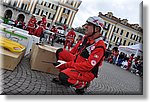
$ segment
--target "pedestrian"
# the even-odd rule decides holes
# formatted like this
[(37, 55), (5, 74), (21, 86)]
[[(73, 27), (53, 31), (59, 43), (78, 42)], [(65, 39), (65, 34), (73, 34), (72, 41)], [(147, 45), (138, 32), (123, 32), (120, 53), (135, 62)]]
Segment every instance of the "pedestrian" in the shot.
[(15, 25), (14, 26), (21, 29), (25, 28), (25, 21), (24, 23), (22, 19), (18, 19), (20, 20), (15, 20)]
[(119, 52), (118, 48), (115, 47), (112, 51), (113, 57), (113, 64), (116, 64), (116, 61), (119, 54)]
[(71, 29), (66, 36), (66, 40), (64, 46), (64, 48), (65, 50), (68, 45), (68, 51), (70, 51), (70, 48), (74, 42), (75, 37), (76, 35), (73, 28), (71, 28)]
[(129, 70), (131, 68), (132, 62), (134, 58), (134, 54), (130, 54), (132, 55), (130, 56), (128, 62), (128, 66), (126, 70)]
[(35, 30), (37, 21), (35, 17), (37, 15), (33, 14), (29, 21), (27, 26), (27, 30), (28, 30), (30, 35), (33, 35)]
[(46, 14), (43, 14), (42, 20), (37, 23), (39, 23), (37, 28), (34, 33), (35, 36), (40, 37), (40, 41), (41, 43), (43, 36), (44, 38), (44, 33), (43, 33), (46, 28), (46, 24), (47, 22), (46, 18)]
[[(57, 30), (56, 25), (53, 25), (51, 29), (51, 30), (54, 34), (51, 35), (52, 41), (51, 42), (51, 46), (55, 45), (54, 44), (54, 40), (56, 39), (57, 32), (58, 34), (58, 28)], [(50, 43), (50, 38), (49, 41), (48, 43)]]
[[(102, 18), (94, 16), (95, 17), (89, 17), (86, 22), (87, 22), (85, 26), (85, 36), (82, 41), (78, 42), (73, 48), (71, 51), (68, 51), (62, 48), (57, 50), (56, 53), (56, 55), (58, 62), (54, 64), (56, 67), (60, 72), (58, 78), (55, 78), (51, 81), (60, 84), (71, 86), (75, 88), (75, 92), (78, 94), (83, 94), (85, 89), (89, 86), (90, 82), (96, 77), (98, 77), (98, 70), (102, 65), (102, 63), (104, 59), (104, 55), (106, 47), (101, 34), (103, 29), (104, 23), (104, 22), (102, 19)], [(60, 60), (67, 62), (63, 64), (62, 64)], [(58, 64), (60, 65), (57, 65)]]

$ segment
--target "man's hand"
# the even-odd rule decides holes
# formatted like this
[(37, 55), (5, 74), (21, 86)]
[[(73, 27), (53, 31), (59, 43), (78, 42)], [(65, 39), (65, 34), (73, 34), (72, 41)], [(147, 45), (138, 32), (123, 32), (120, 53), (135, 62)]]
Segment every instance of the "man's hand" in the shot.
[(56, 68), (62, 70), (66, 68), (65, 63), (67, 62), (60, 60), (57, 61), (57, 62), (53, 64)]

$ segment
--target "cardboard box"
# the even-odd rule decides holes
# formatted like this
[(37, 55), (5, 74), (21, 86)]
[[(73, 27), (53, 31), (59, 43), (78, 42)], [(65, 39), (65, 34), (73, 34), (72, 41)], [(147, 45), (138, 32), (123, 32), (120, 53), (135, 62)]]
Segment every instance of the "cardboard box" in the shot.
[(0, 68), (1, 68), (13, 71), (19, 63), (24, 55), (24, 52), (18, 53), (11, 52), (5, 49), (0, 47)]
[(52, 63), (46, 63), (42, 61), (52, 62), (56, 62), (56, 55), (55, 55), (57, 48), (55, 47), (44, 45), (45, 46), (37, 45), (34, 44), (31, 52), (32, 52), (30, 61), (31, 67), (32, 70), (36, 70), (39, 71), (53, 74), (57, 74), (57, 76), (59, 72)]

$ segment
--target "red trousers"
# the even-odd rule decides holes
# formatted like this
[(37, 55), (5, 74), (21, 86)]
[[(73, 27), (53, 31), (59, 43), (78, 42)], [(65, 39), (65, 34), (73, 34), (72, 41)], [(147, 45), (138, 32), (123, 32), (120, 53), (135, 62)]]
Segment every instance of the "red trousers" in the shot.
[(30, 35), (33, 35), (35, 30), (35, 28), (27, 28), (27, 30), (28, 30)]
[(72, 42), (73, 41), (67, 40), (66, 39), (64, 46), (65, 49), (67, 45), (68, 46), (68, 50), (70, 50), (70, 49)]
[(43, 27), (39, 26), (36, 30), (35, 28), (34, 34), (35, 36), (40, 37), (40, 36), (43, 32), (44, 28), (43, 30)]
[[(61, 68), (61, 72), (65, 74), (69, 77), (67, 81), (72, 84), (75, 85), (80, 88), (80, 86), (84, 86), (85, 84), (86, 83), (91, 81), (95, 78), (94, 74), (88, 71), (89, 72), (85, 71), (84, 72), (82, 71), (78, 71), (77, 69), (73, 68), (66, 68), (62, 70)], [(74, 61), (75, 57), (76, 56), (72, 54), (64, 49), (63, 50), (63, 51), (59, 53), (58, 58), (60, 60), (66, 61), (67, 62)]]

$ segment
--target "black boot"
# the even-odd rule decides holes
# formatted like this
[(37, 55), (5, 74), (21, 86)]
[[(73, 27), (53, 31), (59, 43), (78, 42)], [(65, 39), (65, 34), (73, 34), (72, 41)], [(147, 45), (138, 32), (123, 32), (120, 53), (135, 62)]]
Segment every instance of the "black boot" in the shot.
[(85, 93), (84, 88), (80, 89), (76, 89), (75, 92), (79, 95), (83, 95)]
[(90, 85), (90, 82), (87, 82), (86, 86), (80, 89), (75, 89), (75, 92), (79, 95), (83, 95), (87, 89)]
[(60, 78), (53, 78), (51, 82), (56, 83), (54, 84), (62, 85), (62, 82), (58, 79)]

